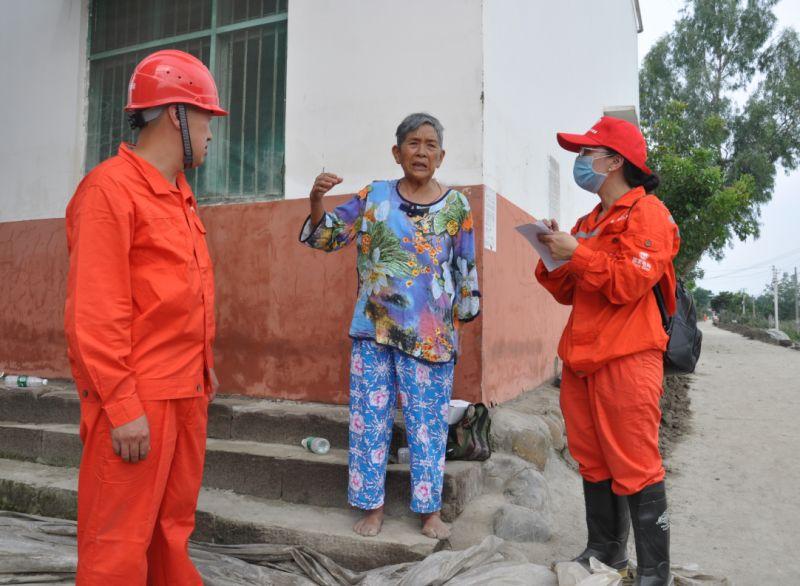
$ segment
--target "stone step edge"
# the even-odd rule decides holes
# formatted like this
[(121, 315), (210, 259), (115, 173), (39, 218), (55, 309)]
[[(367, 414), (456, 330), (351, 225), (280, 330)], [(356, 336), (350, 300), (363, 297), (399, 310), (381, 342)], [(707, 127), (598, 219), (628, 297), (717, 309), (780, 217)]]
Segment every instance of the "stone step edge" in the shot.
[[(311, 453), (300, 445), (294, 446), (287, 444), (281, 444), (243, 440), (221, 439), (208, 437), (207, 442), (207, 452), (212, 451), (245, 454), (255, 456), (342, 466), (348, 466), (348, 453), (346, 449), (331, 448), (327, 454), (321, 455)], [(75, 424), (63, 423), (28, 423), (0, 420), (0, 434), (5, 430), (25, 430), (33, 432), (40, 431), (50, 434), (68, 435), (73, 439), (78, 440), (79, 426)], [(470, 466), (475, 466), (480, 464), (463, 461), (448, 461), (446, 465), (456, 469), (454, 473), (459, 473)], [(406, 464), (389, 463), (386, 471), (408, 471), (410, 465)], [(40, 448), (38, 453), (32, 454), (31, 461), (43, 456)], [(4, 448), (0, 442), (0, 452)]]
[[(208, 439), (204, 484), (210, 487), (235, 490), (239, 493), (270, 499), (279, 499), (289, 503), (307, 504), (340, 509), (347, 508), (346, 490), (348, 457), (346, 451), (340, 450), (321, 456), (310, 453), (300, 446)], [(13, 422), (0, 422), (0, 458), (37, 462), (49, 465), (75, 467), (79, 466), (81, 447), (77, 426), (66, 424), (29, 424)], [(455, 461), (447, 463), (444, 480), (445, 491), (442, 506), (442, 516), (447, 521), (452, 521), (462, 512), (471, 500), (483, 492), (483, 471), (480, 463)], [(407, 506), (410, 495), (408, 464), (390, 464), (387, 468), (386, 499), (387, 512), (414, 516)], [(272, 466), (276, 475), (247, 473), (256, 465), (258, 470), (267, 471)], [(253, 460), (265, 457), (269, 462), (258, 463)], [(320, 484), (308, 483), (315, 478)]]
[[(222, 490), (202, 488), (198, 502), (197, 527), (191, 539), (218, 543), (279, 543), (289, 545), (305, 545), (322, 553), (351, 569), (360, 570), (420, 559), (450, 545), (445, 541), (436, 541), (420, 534), (418, 520), (401, 517), (387, 517), (382, 533), (378, 537), (364, 538), (352, 533), (352, 526), (358, 518), (357, 512), (294, 504), (245, 496)], [(0, 509), (75, 520), (77, 516), (77, 469), (0, 459)]]
[[(232, 395), (219, 396), (209, 407), (208, 436), (220, 439), (231, 439), (255, 441), (273, 441), (283, 439), (280, 443), (296, 444), (306, 436), (323, 436), (330, 440), (333, 447), (347, 448), (349, 429), (349, 412), (347, 406), (319, 403), (307, 403)], [(25, 423), (77, 423), (80, 416), (80, 401), (75, 386), (71, 382), (58, 381), (51, 387), (40, 387), (20, 389), (0, 387), (0, 404), (5, 418)], [(399, 409), (395, 418), (395, 430), (392, 447), (393, 453), (405, 440), (405, 426)]]

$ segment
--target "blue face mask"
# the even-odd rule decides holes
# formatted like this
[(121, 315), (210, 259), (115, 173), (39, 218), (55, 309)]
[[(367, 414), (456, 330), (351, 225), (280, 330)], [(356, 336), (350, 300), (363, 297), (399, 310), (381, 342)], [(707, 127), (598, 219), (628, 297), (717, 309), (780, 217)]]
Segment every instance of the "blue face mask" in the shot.
[[(605, 181), (607, 174), (598, 173), (593, 168), (593, 163), (596, 159), (589, 155), (581, 155), (576, 158), (574, 163), (573, 172), (574, 179), (578, 186), (592, 193), (597, 193)], [(597, 158), (604, 158), (611, 155), (605, 155)]]

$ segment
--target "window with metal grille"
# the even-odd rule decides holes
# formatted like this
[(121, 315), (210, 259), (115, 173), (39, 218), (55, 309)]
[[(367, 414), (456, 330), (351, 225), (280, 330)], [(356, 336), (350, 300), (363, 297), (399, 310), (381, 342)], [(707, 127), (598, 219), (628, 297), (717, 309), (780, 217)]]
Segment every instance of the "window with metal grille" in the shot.
[(87, 170), (116, 153), (119, 142), (135, 140), (124, 112), (128, 82), (135, 65), (149, 53), (166, 48), (179, 49), (192, 54), (208, 65), (217, 82), (222, 106), (229, 111), (229, 117), (214, 118), (212, 125), (214, 135), (205, 164), (187, 175), (200, 202), (248, 201), (282, 197), (284, 188), (287, 0), (91, 0), (89, 54), (90, 62), (87, 159)]

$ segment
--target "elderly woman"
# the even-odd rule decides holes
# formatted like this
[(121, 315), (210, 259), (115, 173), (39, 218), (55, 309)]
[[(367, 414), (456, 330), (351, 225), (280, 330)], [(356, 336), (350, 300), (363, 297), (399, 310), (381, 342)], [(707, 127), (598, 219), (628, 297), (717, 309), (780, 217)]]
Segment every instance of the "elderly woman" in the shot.
[(350, 397), (349, 504), (367, 512), (353, 529), (365, 537), (379, 534), (383, 521), (385, 475), (396, 401), (402, 405), (410, 451), (411, 509), (422, 516), (422, 534), (442, 540), (450, 534), (440, 517), (448, 414), (457, 348), (456, 321), (469, 322), (479, 314), (478, 278), (475, 266), (473, 220), (466, 196), (443, 186), (433, 176), (444, 160), (442, 124), (433, 116), (419, 113), (408, 116), (398, 127), (392, 153), (405, 174), (401, 180), (375, 181), (330, 214), (323, 207), (323, 195), (343, 180), (335, 174), (323, 173), (317, 177), (310, 193), (310, 214), (301, 232), (301, 242), (329, 253), (357, 243), (358, 296), (349, 333), (352, 339)]

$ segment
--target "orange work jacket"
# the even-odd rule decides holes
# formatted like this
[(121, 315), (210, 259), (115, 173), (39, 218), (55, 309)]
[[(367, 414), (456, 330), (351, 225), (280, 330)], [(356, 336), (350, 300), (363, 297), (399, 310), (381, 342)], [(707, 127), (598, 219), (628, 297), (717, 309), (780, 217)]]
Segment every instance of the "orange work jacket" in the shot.
[(71, 367), (82, 400), (100, 401), (114, 428), (144, 415), (141, 400), (174, 399), (200, 396), (207, 391), (206, 371), (213, 367), (212, 344), (215, 335), (213, 270), (205, 239), (206, 230), (197, 213), (197, 204), (183, 173), (178, 173), (177, 186), (169, 183), (151, 164), (135, 154), (133, 147), (122, 144), (117, 155), (101, 163), (82, 180), (66, 210), (66, 228), (70, 261), (65, 312), (65, 326)]
[(643, 188), (637, 187), (625, 194), (600, 219), (601, 205), (579, 220), (571, 232), (580, 243), (569, 262), (549, 273), (540, 259), (536, 269), (537, 278), (559, 303), (573, 307), (559, 344), (558, 353), (562, 360), (580, 376), (592, 373), (611, 360), (646, 350), (665, 350), (668, 340), (652, 288), (659, 283), (669, 314), (674, 314), (676, 281), (673, 262), (680, 245), (679, 231), (668, 209), (655, 195), (646, 195)]

